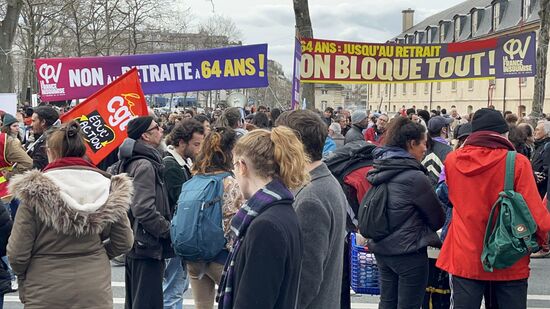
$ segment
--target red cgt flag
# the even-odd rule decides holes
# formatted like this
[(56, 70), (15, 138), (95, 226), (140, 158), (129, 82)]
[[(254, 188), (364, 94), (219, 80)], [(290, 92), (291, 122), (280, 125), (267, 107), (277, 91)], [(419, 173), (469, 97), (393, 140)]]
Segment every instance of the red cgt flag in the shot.
[(129, 121), (138, 116), (144, 116), (148, 114), (147, 105), (140, 83), (137, 69), (133, 68), (88, 98), (83, 102), (70, 111), (61, 116), (61, 122), (64, 123), (74, 119), (79, 123), (84, 134), (87, 144), (87, 157), (96, 165), (100, 162), (120, 145), (127, 136), (127, 126)]

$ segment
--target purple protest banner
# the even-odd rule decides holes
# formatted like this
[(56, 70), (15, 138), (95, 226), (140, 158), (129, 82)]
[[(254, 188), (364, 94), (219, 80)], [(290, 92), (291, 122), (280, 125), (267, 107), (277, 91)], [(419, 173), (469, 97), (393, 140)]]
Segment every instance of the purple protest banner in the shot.
[(86, 98), (134, 67), (138, 68), (144, 94), (153, 94), (208, 90), (251, 88), (264, 87), (268, 85), (267, 72), (267, 44), (252, 45), (194, 51), (167, 53), (120, 56), (36, 59), (35, 63), (42, 101), (56, 101)]
[(384, 44), (348, 42), (302, 38), (301, 83), (388, 83), (421, 82), (524, 77), (534, 76), (536, 72), (536, 59), (535, 32), (525, 33), (482, 40), (441, 44), (400, 44), (390, 43)]
[(301, 52), (301, 45), (300, 41), (296, 36), (295, 40), (294, 61), (293, 75), (292, 94), (291, 109), (294, 110), (300, 103), (300, 74)]

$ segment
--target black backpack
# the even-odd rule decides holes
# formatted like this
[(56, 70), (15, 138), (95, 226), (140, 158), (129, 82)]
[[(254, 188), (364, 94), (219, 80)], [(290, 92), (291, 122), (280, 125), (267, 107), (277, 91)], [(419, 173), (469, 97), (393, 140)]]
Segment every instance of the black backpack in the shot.
[(377, 147), (374, 144), (363, 141), (353, 141), (337, 149), (328, 156), (324, 161), (328, 168), (336, 179), (337, 179), (343, 190), (348, 201), (347, 210), (346, 228), (348, 232), (357, 231), (357, 214), (359, 210), (359, 206), (361, 201), (357, 199), (357, 190), (352, 186), (344, 182), (345, 177), (354, 171), (361, 168), (371, 166), (373, 165), (373, 158), (372, 151)]
[(361, 234), (365, 237), (375, 241), (379, 241), (391, 234), (388, 215), (387, 214), (388, 192), (387, 183), (382, 183), (372, 187), (367, 193), (363, 199), (359, 211), (359, 229)]

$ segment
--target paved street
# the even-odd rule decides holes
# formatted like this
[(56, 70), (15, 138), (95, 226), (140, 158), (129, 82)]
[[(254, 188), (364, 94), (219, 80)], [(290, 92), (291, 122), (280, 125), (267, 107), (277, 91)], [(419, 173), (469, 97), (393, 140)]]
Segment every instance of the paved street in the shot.
[[(550, 259), (537, 260), (532, 260), (531, 266), (532, 270), (532, 275), (529, 282), (528, 308), (543, 308), (550, 309), (550, 286), (548, 283), (548, 276), (550, 273)], [(112, 267), (113, 292), (115, 308), (119, 309), (123, 308), (124, 298), (124, 267)], [(359, 309), (372, 309), (377, 308), (378, 298), (373, 296), (352, 296), (352, 308)], [(8, 294), (5, 298), (5, 304), (4, 308), (9, 309), (18, 309), (23, 308), (16, 294)], [(186, 298), (183, 306), (188, 309), (194, 309), (191, 292), (189, 289), (186, 294)]]

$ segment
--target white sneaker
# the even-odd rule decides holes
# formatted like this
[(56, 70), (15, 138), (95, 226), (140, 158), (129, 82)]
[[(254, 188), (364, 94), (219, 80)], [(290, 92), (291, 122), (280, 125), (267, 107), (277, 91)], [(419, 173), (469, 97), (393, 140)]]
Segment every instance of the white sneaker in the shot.
[(12, 280), (11, 283), (11, 292), (16, 292), (18, 289), (18, 284), (17, 280)]

